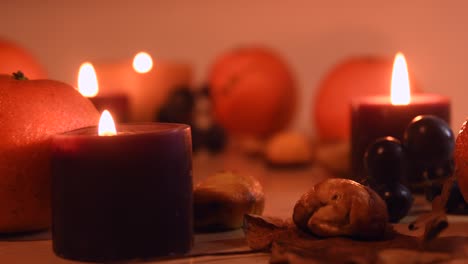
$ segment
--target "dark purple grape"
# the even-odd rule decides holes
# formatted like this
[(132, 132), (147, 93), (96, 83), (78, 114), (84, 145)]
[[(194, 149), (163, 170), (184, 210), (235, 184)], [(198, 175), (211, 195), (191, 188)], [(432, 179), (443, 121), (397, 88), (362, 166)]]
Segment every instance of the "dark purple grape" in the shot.
[(399, 184), (391, 186), (383, 185), (373, 186), (373, 188), (381, 197), (386, 203), (390, 222), (395, 223), (399, 222), (401, 219), (407, 215), (412, 205), (413, 201), (413, 197), (411, 192), (406, 186)]
[(409, 163), (409, 170), (408, 177), (413, 181), (419, 182), (423, 182), (429, 180), (434, 180), (443, 179), (448, 177), (452, 175), (454, 171), (454, 160), (450, 159), (441, 163), (436, 163), (427, 165), (425, 164), (420, 164), (416, 162)]
[(214, 153), (215, 153), (219, 152), (223, 150), (226, 144), (227, 140), (226, 134), (223, 128), (217, 124), (213, 124), (206, 132), (205, 139), (205, 144), (208, 150)]
[(156, 120), (161, 122), (192, 124), (192, 115), (194, 104), (194, 97), (189, 87), (182, 86), (173, 90), (169, 95), (165, 103), (158, 112), (156, 116)]
[(167, 104), (183, 112), (191, 112), (193, 108), (194, 104), (194, 96), (190, 88), (190, 87), (185, 86), (181, 86), (171, 91), (171, 92), (167, 100)]
[(448, 124), (443, 120), (435, 116), (429, 115), (421, 115), (414, 118), (407, 127), (404, 133), (404, 137), (403, 144), (407, 151), (410, 159), (412, 163), (428, 166), (432, 164), (441, 164), (448, 160), (452, 159), (454, 150), (455, 142), (454, 135)]
[(399, 184), (405, 173), (405, 154), (402, 145), (398, 139), (391, 137), (386, 137), (378, 139), (369, 146), (366, 151), (364, 157), (364, 165), (366, 169), (368, 178), (371, 184), (376, 183), (380, 183), (388, 185), (392, 185)]
[(192, 144), (192, 148), (193, 152), (196, 152), (203, 148), (204, 145), (205, 135), (204, 131), (203, 131), (198, 128), (194, 126), (191, 127)]
[(468, 205), (465, 201), (463, 196), (459, 188), (458, 181), (455, 181), (451, 189), (449, 198), (447, 202), (446, 209), (447, 207), (447, 212), (453, 214), (468, 214)]
[[(450, 190), (450, 194), (446, 206), (447, 213), (452, 214), (468, 214), (468, 203), (466, 203), (460, 191), (459, 186), (457, 181), (455, 181)], [(434, 182), (428, 186), (425, 190), (426, 200), (431, 201), (437, 196), (441, 194), (442, 188), (442, 182)]]
[(214, 124), (209, 128), (205, 129), (201, 129), (196, 127), (192, 127), (192, 148), (194, 152), (196, 152), (201, 149), (204, 148), (213, 153), (217, 153), (221, 152), (225, 148), (227, 141), (227, 137), (225, 132), (223, 128), (216, 124)]
[(216, 123), (213, 117), (212, 106), (212, 102), (209, 93), (209, 87), (206, 85), (197, 91), (195, 97), (195, 101), (193, 114), (192, 133), (193, 150), (196, 151), (199, 149), (204, 148), (213, 153), (217, 153), (222, 151), (226, 145), (227, 139), (226, 133), (222, 127)]

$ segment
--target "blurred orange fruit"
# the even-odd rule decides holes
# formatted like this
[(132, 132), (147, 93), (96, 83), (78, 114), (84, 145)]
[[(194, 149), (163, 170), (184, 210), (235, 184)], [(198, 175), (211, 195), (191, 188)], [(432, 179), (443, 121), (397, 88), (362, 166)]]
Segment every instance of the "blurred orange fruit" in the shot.
[(98, 124), (99, 114), (92, 103), (71, 86), (57, 81), (47, 80), (21, 80), (19, 74), (17, 79), (10, 75), (0, 75), (0, 216), (0, 232), (18, 232), (42, 229), (49, 227), (51, 214), (50, 207), (50, 162), (49, 143), (52, 135), (74, 129)]
[(11, 74), (16, 71), (20, 70), (27, 75), (29, 79), (46, 79), (47, 75), (46, 71), (36, 58), (28, 51), (26, 49), (15, 43), (4, 39), (0, 39), (0, 74)]
[[(388, 57), (370, 56), (362, 56), (360, 57), (351, 57), (335, 65), (325, 76), (320, 83), (312, 105), (312, 116), (318, 138), (323, 141), (337, 141), (348, 140), (350, 136), (350, 103), (352, 98), (356, 97), (372, 95), (390, 95), (391, 81), (391, 77), (393, 65), (393, 58)], [(413, 78), (413, 75), (410, 70), (410, 84), (412, 92), (420, 92), (420, 88)]]
[(297, 96), (296, 85), (290, 70), (284, 61), (274, 52), (264, 47), (243, 47), (226, 52), (215, 61), (208, 77), (213, 100), (215, 117), (220, 124), (226, 129), (229, 134), (263, 137), (270, 135), (286, 127), (292, 118), (295, 110)]
[(455, 174), (458, 181), (459, 187), (464, 198), (468, 203), (468, 134), (467, 121), (465, 121), (462, 126), (456, 139), (454, 158), (456, 167)]

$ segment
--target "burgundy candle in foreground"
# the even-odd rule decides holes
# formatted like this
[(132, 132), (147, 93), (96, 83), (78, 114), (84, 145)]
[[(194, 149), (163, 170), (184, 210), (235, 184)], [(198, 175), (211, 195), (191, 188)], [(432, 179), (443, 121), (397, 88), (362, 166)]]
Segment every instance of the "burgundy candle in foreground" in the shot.
[[(380, 137), (393, 136), (401, 141), (407, 126), (413, 118), (419, 115), (434, 115), (444, 120), (450, 125), (450, 101), (447, 97), (431, 94), (425, 94), (411, 95), (410, 91), (408, 73), (406, 61), (402, 53), (398, 53), (395, 58), (392, 75), (391, 90), (390, 96), (371, 96), (363, 98), (356, 98), (351, 104), (351, 166), (353, 179), (362, 182), (367, 178), (363, 159), (368, 146)], [(418, 178), (418, 175), (404, 175), (408, 177), (402, 181), (409, 183), (409, 187), (420, 185), (422, 179)]]
[(187, 253), (193, 245), (192, 173), (191, 142), (190, 126), (180, 124), (142, 123), (123, 125), (117, 128), (118, 134), (113, 136), (98, 136), (96, 127), (81, 129), (54, 136), (52, 142), (52, 228), (53, 250), (57, 255), (67, 259), (104, 262), (134, 259), (142, 259)]

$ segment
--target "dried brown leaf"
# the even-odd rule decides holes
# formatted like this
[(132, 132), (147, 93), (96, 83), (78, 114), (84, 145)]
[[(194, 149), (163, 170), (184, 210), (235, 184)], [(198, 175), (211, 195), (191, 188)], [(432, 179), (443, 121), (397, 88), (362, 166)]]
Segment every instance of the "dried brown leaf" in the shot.
[(268, 250), (270, 247), (272, 242), (280, 233), (284, 232), (291, 226), (281, 219), (277, 218), (264, 217), (256, 215), (248, 214), (244, 216), (243, 232), (244, 231), (247, 243), (249, 247), (255, 250)]
[(421, 263), (419, 264), (428, 263), (439, 263), (445, 261), (451, 260), (452, 258), (450, 254), (446, 253), (437, 253), (421, 251), (412, 250), (404, 249), (389, 249), (387, 250), (383, 250), (378, 253), (377, 259), (377, 263), (386, 264), (392, 264), (396, 263), (403, 264), (410, 264)]
[(418, 237), (405, 235), (394, 232), (393, 235), (378, 241), (368, 241), (342, 237), (320, 238), (299, 230), (293, 225), (281, 220), (249, 215), (245, 218), (244, 232), (246, 232), (247, 242), (253, 249), (271, 250), (271, 263), (293, 263), (297, 264), (308, 263), (379, 263), (385, 260), (385, 263), (399, 263), (400, 255), (395, 253), (400, 251), (412, 256), (421, 256), (416, 263), (434, 263), (447, 259), (462, 258), (467, 257), (468, 237), (441, 237), (426, 241)]

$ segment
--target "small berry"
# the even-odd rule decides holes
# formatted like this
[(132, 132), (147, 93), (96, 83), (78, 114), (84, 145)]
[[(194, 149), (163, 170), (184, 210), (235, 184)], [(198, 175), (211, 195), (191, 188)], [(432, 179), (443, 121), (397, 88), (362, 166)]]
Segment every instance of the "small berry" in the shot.
[(386, 203), (390, 222), (395, 223), (399, 222), (401, 219), (407, 215), (412, 205), (413, 201), (413, 197), (410, 190), (406, 186), (398, 184), (391, 186), (381, 185), (372, 187), (381, 197)]
[(453, 156), (455, 141), (454, 135), (451, 129), (445, 121), (435, 116), (429, 115), (421, 115), (414, 118), (407, 127), (404, 133), (404, 137), (403, 144), (407, 151), (411, 161), (422, 165), (429, 166), (435, 163), (442, 163), (453, 158)]
[(368, 147), (365, 153), (364, 158), (365, 167), (367, 171), (368, 178), (371, 184), (378, 183), (389, 185), (397, 184), (404, 178), (405, 170), (405, 154), (402, 145), (398, 139), (391, 137), (385, 137), (378, 139)]

